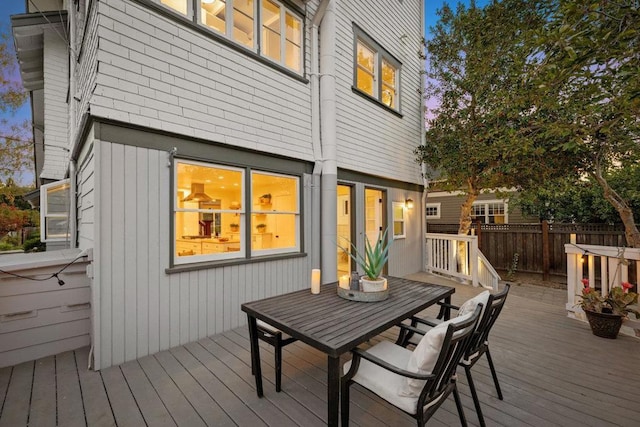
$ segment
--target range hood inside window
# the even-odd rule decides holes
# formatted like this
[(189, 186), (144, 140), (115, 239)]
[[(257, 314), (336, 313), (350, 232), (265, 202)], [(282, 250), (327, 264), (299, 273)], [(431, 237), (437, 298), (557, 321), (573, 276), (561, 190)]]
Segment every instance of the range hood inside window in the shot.
[(214, 200), (204, 192), (204, 184), (200, 183), (192, 183), (191, 188), (191, 193), (182, 200), (184, 201), (207, 202)]

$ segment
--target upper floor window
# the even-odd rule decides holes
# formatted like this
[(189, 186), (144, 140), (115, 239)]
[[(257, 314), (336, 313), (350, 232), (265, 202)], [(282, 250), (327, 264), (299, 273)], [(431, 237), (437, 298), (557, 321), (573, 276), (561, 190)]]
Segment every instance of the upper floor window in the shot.
[(360, 92), (367, 95), (386, 106), (396, 111), (400, 111), (399, 86), (399, 79), (401, 64), (389, 53), (354, 24), (355, 41), (354, 64), (354, 88)]
[[(179, 264), (206, 261), (245, 258), (269, 254), (294, 252), (300, 250), (299, 177), (255, 171), (248, 169), (198, 162), (178, 160), (175, 167), (174, 220), (174, 263)], [(249, 198), (246, 197), (245, 178), (248, 172), (250, 180)]]
[(70, 235), (69, 228), (70, 188), (70, 180), (67, 179), (40, 186), (41, 210), (41, 239), (43, 242), (64, 241), (68, 240)]
[[(226, 38), (259, 54), (264, 57), (297, 73), (301, 73), (303, 68), (302, 50), (303, 36), (303, 22), (302, 17), (280, 2), (275, 0), (157, 0), (162, 4), (192, 19)], [(195, 7), (195, 19), (191, 8)]]
[(436, 219), (440, 219), (441, 215), (440, 212), (441, 204), (439, 203), (427, 203), (426, 205), (425, 212), (426, 218)]
[(492, 201), (486, 202), (475, 202), (472, 207), (472, 211), (471, 215), (473, 220), (479, 220), (483, 223), (490, 224), (502, 224), (507, 223), (507, 218), (506, 211), (507, 213), (506, 203), (501, 201)]

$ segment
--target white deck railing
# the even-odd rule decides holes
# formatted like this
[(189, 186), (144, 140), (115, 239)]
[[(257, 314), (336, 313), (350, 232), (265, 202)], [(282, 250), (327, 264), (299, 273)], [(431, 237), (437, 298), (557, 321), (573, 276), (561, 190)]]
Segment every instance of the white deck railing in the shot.
[(500, 278), (498, 274), (478, 248), (477, 236), (458, 235), (434, 233), (426, 233), (426, 260), (425, 271), (432, 273), (458, 278), (469, 282), (476, 287), (480, 285), (486, 288), (497, 290)]
[[(586, 320), (580, 307), (576, 305), (580, 300), (579, 295), (583, 289), (582, 278), (588, 279), (591, 287), (595, 287), (599, 284), (603, 296), (607, 295), (613, 286), (620, 286), (622, 282), (640, 283), (640, 249), (632, 248), (586, 245), (570, 243), (565, 245), (565, 252), (567, 256), (567, 301), (566, 308), (570, 317)], [(623, 326), (623, 332), (632, 334), (640, 337), (640, 320), (634, 320), (628, 319)], [(636, 263), (636, 278), (629, 277), (629, 266), (632, 261)]]

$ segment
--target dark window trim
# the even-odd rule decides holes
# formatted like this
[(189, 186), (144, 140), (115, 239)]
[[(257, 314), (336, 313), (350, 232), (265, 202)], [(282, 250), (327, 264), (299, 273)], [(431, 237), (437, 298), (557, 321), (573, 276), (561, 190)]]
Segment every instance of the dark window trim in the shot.
[[(401, 84), (402, 80), (401, 76), (402, 64), (398, 59), (376, 41), (365, 31), (353, 21), (352, 23), (353, 35), (353, 60), (352, 64), (353, 72), (353, 81), (352, 88), (353, 92), (364, 97), (378, 105), (402, 118), (402, 107)], [(357, 65), (357, 46), (358, 40), (361, 40), (373, 50), (377, 53), (378, 58), (375, 65), (377, 82), (376, 81), (378, 97), (374, 97), (357, 88), (357, 75), (356, 71)], [(396, 92), (398, 99), (398, 108), (394, 109), (386, 105), (381, 101), (382, 83), (382, 60), (385, 59), (395, 67), (397, 71), (397, 83)]]
[[(195, 265), (205, 265), (198, 269), (241, 264), (265, 260), (288, 258), (304, 254), (304, 217), (303, 213), (304, 199), (304, 175), (297, 173), (283, 172), (279, 170), (266, 167), (248, 165), (222, 161), (210, 158), (204, 159), (181, 155), (174, 155), (171, 160), (170, 171), (171, 176), (170, 189), (170, 230), (171, 234), (169, 267), (165, 272), (173, 272), (184, 271), (181, 267)], [(225, 166), (244, 169), (244, 182), (245, 188), (243, 206), (252, 206), (250, 186), (252, 182), (251, 177), (251, 172), (264, 172), (296, 177), (298, 181), (298, 214), (300, 221), (299, 250), (285, 253), (262, 255), (257, 255), (251, 252), (251, 232), (245, 234), (245, 256), (236, 258), (220, 260), (176, 264), (175, 259), (176, 238), (175, 233), (175, 197), (176, 193), (175, 182), (175, 173), (176, 163), (182, 160), (209, 163), (211, 167), (220, 166)], [(251, 229), (250, 218), (253, 210), (245, 209), (245, 228)]]
[[(258, 35), (258, 44), (255, 52), (202, 25), (197, 22), (197, 13), (194, 12), (192, 20), (185, 16), (151, 0), (134, 0), (138, 3), (166, 17), (178, 22), (199, 33), (205, 35), (226, 46), (259, 62), (273, 69), (281, 72), (307, 85), (309, 81), (306, 77), (305, 57), (306, 53), (305, 48), (307, 43), (304, 43), (306, 31), (305, 18), (305, 14), (299, 8), (291, 6), (288, 2), (284, 2), (293, 12), (298, 13), (303, 26), (302, 31), (303, 40), (302, 59), (302, 74), (299, 74), (267, 58), (260, 55), (260, 41), (261, 34)], [(257, 18), (259, 23), (259, 10)]]
[(262, 262), (269, 262), (288, 259), (307, 257), (307, 253), (303, 252), (298, 253), (282, 254), (277, 254), (254, 258), (245, 258), (229, 260), (201, 262), (197, 263), (176, 265), (165, 269), (165, 274), (171, 274), (216, 268), (239, 265), (252, 264)]

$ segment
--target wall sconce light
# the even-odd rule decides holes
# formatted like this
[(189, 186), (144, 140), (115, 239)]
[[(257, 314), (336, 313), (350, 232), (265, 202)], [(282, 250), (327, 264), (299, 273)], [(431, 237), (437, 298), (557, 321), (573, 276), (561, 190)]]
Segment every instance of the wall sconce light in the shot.
[(414, 205), (413, 199), (409, 198), (407, 198), (405, 202), (405, 207), (408, 209), (413, 209)]

